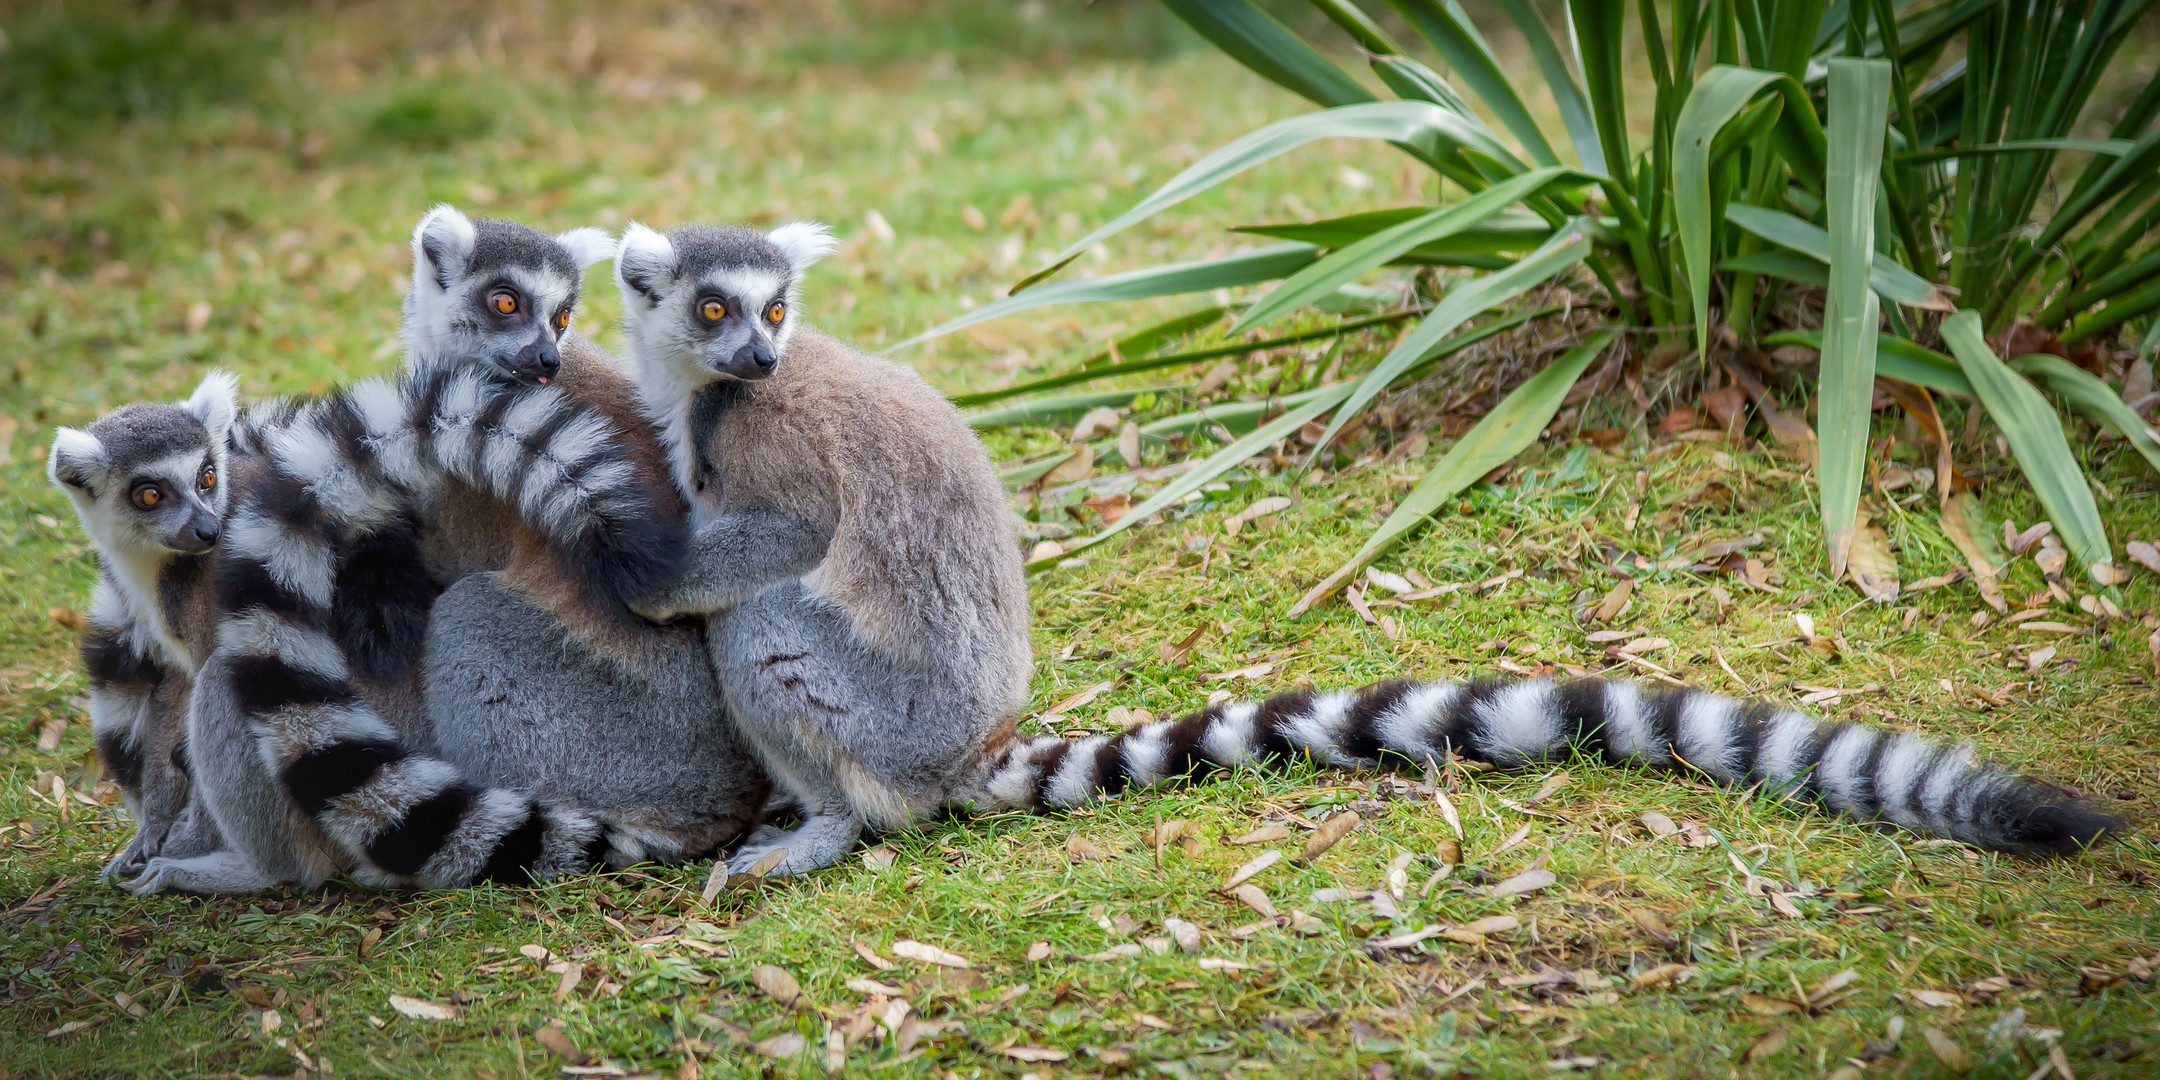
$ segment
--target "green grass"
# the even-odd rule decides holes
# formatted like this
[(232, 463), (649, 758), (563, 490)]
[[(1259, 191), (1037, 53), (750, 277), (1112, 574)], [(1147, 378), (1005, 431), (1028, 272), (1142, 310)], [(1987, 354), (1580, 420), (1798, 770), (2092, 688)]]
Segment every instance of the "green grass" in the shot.
[[(1419, 900), (1447, 827), (1431, 801), (1395, 799), (1380, 779), (1318, 772), (1235, 778), (1055, 816), (943, 820), (883, 841), (892, 856), (701, 901), (705, 865), (597, 875), (527, 889), (136, 900), (94, 878), (128, 834), (117, 805), (85, 777), (89, 729), (72, 722), (56, 751), (34, 749), (46, 721), (80, 713), (71, 634), (47, 613), (85, 602), (94, 565), (39, 459), (52, 430), (132, 399), (177, 396), (212, 364), (241, 371), (249, 393), (309, 391), (390, 366), (409, 224), (439, 198), (547, 225), (820, 216), (851, 240), (810, 282), (812, 317), (867, 345), (896, 341), (977, 302), (1213, 145), (1301, 108), (1130, 5), (1078, 16), (1062, 3), (942, 29), (895, 23), (885, 5), (809, 3), (686, 28), (645, 9), (592, 19), (594, 46), (577, 60), (578, 11), (527, 24), (452, 5), (385, 4), (214, 29), (255, 44), (268, 86), (170, 115), (86, 119), (45, 146), (0, 153), (10, 212), (0, 216), (0, 417), (8, 509), (0, 530), (0, 1077), (291, 1075), (297, 1049), (349, 1076), (560, 1076), (534, 1031), (553, 1022), (595, 1059), (670, 1076), (693, 1054), (704, 1076), (820, 1074), (824, 1032), (864, 1004), (848, 979), (897, 983), (936, 1032), (854, 1045), (849, 1073), (893, 1077), (1098, 1075), (1550, 1076), (1550, 1061), (1593, 1056), (1606, 1076), (1825, 1076), (1903, 1017), (1904, 1035), (1865, 1075), (1945, 1076), (1920, 1030), (1938, 1027), (1992, 1078), (2031, 1074), (2046, 1045), (1987, 1036), (2006, 1011), (2053, 1029), (2079, 1077), (2145, 1077), (2160, 1058), (2160, 1004), (2130, 962), (2160, 952), (2160, 849), (2143, 833), (2073, 861), (2030, 863), (1925, 843), (1667, 779), (1569, 761), (1570, 781), (1526, 814), (1516, 809), (1554, 771), (1454, 776), (1466, 865)], [(1686, 681), (1725, 691), (1795, 700), (1790, 684), (1884, 688), (1831, 706), (1980, 744), (1988, 754), (2146, 816), (2160, 792), (2160, 744), (2142, 614), (2160, 609), (2160, 578), (2139, 571), (2107, 636), (2053, 640), (2066, 660), (2036, 675), (2005, 668), (2005, 649), (2040, 637), (1968, 623), (1980, 601), (1967, 583), (1912, 595), (1913, 620), (1821, 577), (1798, 467), (1754, 448), (1652, 444), (1638, 431), (1613, 452), (1556, 437), (1381, 563), (1441, 584), (1523, 574), (1492, 592), (1394, 608), (1395, 641), (1337, 602), (1293, 623), (1280, 613), (1355, 545), (1441, 449), (1316, 480), (1256, 465), (1180, 512), (1035, 580), (1038, 710), (1104, 680), (1116, 685), (1057, 725), (1066, 734), (1102, 729), (1113, 705), (1178, 713), (1214, 691), (1489, 672), (1497, 661), (1605, 666), (1578, 611), (1612, 586), (1615, 562), (1650, 565), (1619, 624), (1674, 640), (1648, 658)], [(1095, 267), (1115, 270), (1204, 249), (1231, 223), (1368, 208), (1374, 197), (1336, 182), (1345, 163), (1392, 185), (1384, 149), (1309, 152), (1117, 243)], [(956, 393), (1047, 372), (1179, 309), (1169, 304), (1009, 319), (904, 356)], [(1214, 889), (1256, 850), (1220, 842), (1289, 813), (1313, 820), (1348, 806), (1371, 822), (1309, 865), (1281, 862), (1253, 879), (1301, 928), (1273, 926)], [(2079, 436), (2119, 539), (2160, 537), (2159, 488), (2135, 454)], [(1659, 564), (1760, 529), (1780, 594)], [(1487, 941), (1368, 954), (1365, 939), (1506, 912), (1522, 924)], [(1959, 448), (1997, 519), (2040, 516), (2007, 458), (1980, 443)], [(1907, 582), (1947, 572), (1957, 558), (1924, 513), (1887, 516)], [(1257, 965), (1213, 972), (1183, 954), (1072, 960), (1151, 936), (1172, 916), (1200, 926), (1204, 955)], [(913, 960), (882, 974), (854, 954), (856, 941), (889, 958), (902, 938), (966, 955), (981, 979), (936, 982)], [(1494, 399), (1455, 370), (1397, 401), (1395, 437), (1442, 421), (1443, 401)], [(1416, 855), (1399, 921), (1362, 902), (1313, 903), (1314, 889), (1380, 887), (1397, 854)], [(1653, 841), (1638, 816), (1650, 809), (1704, 825), (1719, 845)], [(1847, 968), (1858, 977), (1817, 1015), (1767, 1011)], [(1512, 902), (1475, 893), (1543, 859), (1557, 884)], [(1797, 919), (1746, 893), (1733, 856), (1797, 895)], [(1910, 997), (2002, 975), (2012, 984), (1982, 1000), (1931, 1008)], [(1273, 493), (1300, 500), (1264, 525), (1226, 537), (1224, 518)], [(791, 1010), (753, 987), (757, 964), (790, 969), (805, 995)], [(572, 958), (583, 976), (570, 994), (517, 949), (532, 943)], [(1140, 843), (1157, 819), (1198, 822), (1195, 852)], [(812, 1053), (776, 1063), (748, 1047), (795, 1030)], [(450, 1021), (400, 1017), (392, 993), (456, 1006)], [(1059, 444), (1040, 430), (993, 434), (1001, 457)], [(1828, 656), (1795, 642), (1797, 611), (1844, 645)], [(613, 298), (594, 295), (580, 323), (612, 345)], [(1630, 977), (1669, 962), (1689, 965), (1686, 981), (1636, 989)], [(1503, 986), (1551, 965), (1591, 984)], [(2004, 591), (2019, 599), (2045, 587), (2027, 559)], [(1189, 658), (1171, 666), (1161, 650), (1204, 626)], [(1025, 1063), (1002, 1049), (1053, 1047), (1066, 1061)], [(1676, 939), (1661, 945), (1633, 918), (1657, 912)], [(44, 801), (53, 774), (92, 803)], [(1205, 676), (1273, 661), (1257, 682)], [(1387, 339), (1364, 338), (1346, 362), (1370, 363)], [(1240, 391), (1288, 355), (1248, 363)], [(1077, 525), (1057, 498), (1030, 514)], [(864, 223), (874, 207), (896, 233), (888, 244)], [(1351, 441), (1342, 464), (1387, 442)], [(1969, 686), (2009, 702), (1981, 711)]]

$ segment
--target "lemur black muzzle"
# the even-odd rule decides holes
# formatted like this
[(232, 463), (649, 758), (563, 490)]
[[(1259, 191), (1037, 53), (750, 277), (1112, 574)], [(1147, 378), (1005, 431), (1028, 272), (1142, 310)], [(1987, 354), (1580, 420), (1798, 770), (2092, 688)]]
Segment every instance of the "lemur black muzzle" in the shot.
[(744, 381), (754, 381), (770, 376), (777, 364), (777, 357), (768, 341), (754, 334), (751, 340), (737, 349), (728, 360), (715, 366), (719, 373)]
[(170, 549), (185, 554), (200, 554), (208, 551), (216, 545), (221, 535), (221, 524), (217, 518), (206, 511), (197, 511), (183, 524), (166, 537), (165, 544)]
[(499, 362), (517, 381), (528, 385), (549, 383), (559, 371), (560, 359), (552, 334), (545, 327), (516, 353)]

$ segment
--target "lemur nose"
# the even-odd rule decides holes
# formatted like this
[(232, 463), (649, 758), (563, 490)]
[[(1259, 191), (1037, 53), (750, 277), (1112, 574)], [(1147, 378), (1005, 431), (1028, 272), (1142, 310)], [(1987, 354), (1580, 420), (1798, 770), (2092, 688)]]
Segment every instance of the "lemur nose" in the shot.
[(206, 545), (215, 543), (219, 538), (221, 531), (219, 525), (215, 523), (191, 525), (190, 531), (196, 540)]

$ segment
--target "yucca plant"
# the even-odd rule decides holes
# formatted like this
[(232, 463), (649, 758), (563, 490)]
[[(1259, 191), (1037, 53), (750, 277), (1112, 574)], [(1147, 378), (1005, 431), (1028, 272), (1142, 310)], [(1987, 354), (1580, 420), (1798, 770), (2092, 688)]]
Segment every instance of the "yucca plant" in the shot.
[[(1559, 132), (1541, 126), (1496, 55), (1456, 0), (1385, 0), (1431, 52), (1422, 61), (1351, 0), (1309, 0), (1361, 50), (1388, 101), (1250, 0), (1162, 0), (1201, 35), (1251, 70), (1322, 107), (1260, 129), (1213, 152), (1016, 284), (1010, 295), (921, 337), (1052, 303), (1132, 299), (1278, 281), (1268, 294), (1234, 314), (1233, 340), (1323, 302), (1379, 266), (1421, 264), (1463, 269), (1410, 328), (1369, 370), (1255, 412), (1251, 430), (1090, 539), (1098, 543), (1324, 416), (1316, 455), (1384, 391), (1464, 343), (1472, 320), (1519, 306), (1530, 290), (1579, 273), (1597, 281), (1609, 303), (1608, 326), (1515, 390), (1445, 455), (1353, 558), (1305, 596), (1298, 611), (1332, 592), (1455, 493), (1523, 446), (1550, 422), (1576, 378), (1614, 342), (1691, 347), (1705, 367), (1728, 346), (1806, 342), (1823, 353), (1817, 383), (1820, 505), (1830, 569), (1842, 577), (1856, 528), (1877, 374), (1976, 399), (2003, 432), (2080, 563), (2111, 582), (2111, 550), (2080, 468), (2040, 387), (2131, 440), (2160, 468), (2160, 443), (2106, 382), (2052, 356), (1999, 360), (1987, 341), (2066, 352), (2160, 311), (2160, 82), (2149, 81), (2102, 140), (2076, 137), (2100, 78), (2150, 0), (1944, 0), (1898, 8), (1888, 0), (1681, 0), (1671, 3), (1577, 0), (1565, 6), (1566, 49), (1531, 0), (1494, 0), (1521, 33), (1559, 113)], [(1096, 243), (1273, 158), (1325, 137), (1386, 141), (1463, 194), (1458, 200), (1243, 230), (1284, 242), (1222, 257), (1084, 280), (1048, 280)], [(1224, 355), (1237, 346), (1098, 364), (1012, 390), (1017, 394)], [(1822, 295), (1821, 330), (1779, 325), (1773, 293), (1787, 287)], [(1655, 90), (1633, 103), (1622, 88), (1631, 9), (1636, 41)], [(1629, 117), (1647, 119), (1648, 138), (1631, 139)], [(1465, 91), (1485, 106), (1497, 129), (1466, 103)], [(2023, 315), (2031, 331), (2005, 335)]]

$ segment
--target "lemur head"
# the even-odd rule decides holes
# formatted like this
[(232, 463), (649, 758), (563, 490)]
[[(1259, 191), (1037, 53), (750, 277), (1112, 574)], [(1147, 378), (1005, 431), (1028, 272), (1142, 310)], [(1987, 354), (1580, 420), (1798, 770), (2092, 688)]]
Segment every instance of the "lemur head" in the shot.
[(826, 226), (798, 221), (765, 233), (745, 227), (692, 225), (661, 233), (633, 222), (615, 249), (615, 276), (624, 301), (626, 334), (634, 355), (667, 363), (699, 384), (719, 377), (753, 381), (772, 374), (795, 324), (795, 303), (803, 272), (837, 245)]
[(417, 371), (469, 362), (528, 385), (549, 382), (559, 368), (558, 344), (577, 301), (583, 268), (611, 255), (614, 245), (605, 231), (580, 227), (552, 237), (518, 223), (494, 219), (470, 220), (450, 205), (438, 205), (424, 216), (412, 234), (413, 282), (404, 303), (404, 335), (411, 366)]
[(213, 370), (185, 402), (177, 404), (130, 404), (105, 415), (84, 429), (59, 428), (48, 457), (48, 475), (69, 497), (92, 540), (110, 555), (203, 554), (218, 542), (228, 501), (223, 480), (227, 442), (236, 414), (236, 382), (231, 374)]

